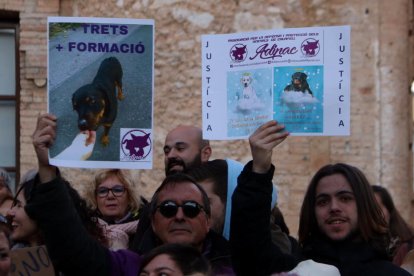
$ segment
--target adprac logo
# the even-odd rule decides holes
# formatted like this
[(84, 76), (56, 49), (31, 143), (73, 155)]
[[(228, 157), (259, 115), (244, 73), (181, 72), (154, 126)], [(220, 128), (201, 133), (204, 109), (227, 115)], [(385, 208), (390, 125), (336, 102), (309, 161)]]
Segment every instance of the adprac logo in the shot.
[(245, 60), (247, 56), (248, 52), (247, 51), (247, 45), (241, 44), (240, 43), (232, 46), (232, 47), (230, 50), (230, 58), (235, 62), (241, 62)]
[(131, 129), (121, 128), (121, 136), (120, 161), (134, 161), (145, 160), (150, 153), (152, 148), (151, 134), (148, 130), (136, 129)]
[(301, 50), (303, 55), (309, 57), (316, 56), (319, 52), (320, 49), (319, 40), (313, 39), (314, 38), (309, 38), (305, 40), (304, 40), (301, 45)]

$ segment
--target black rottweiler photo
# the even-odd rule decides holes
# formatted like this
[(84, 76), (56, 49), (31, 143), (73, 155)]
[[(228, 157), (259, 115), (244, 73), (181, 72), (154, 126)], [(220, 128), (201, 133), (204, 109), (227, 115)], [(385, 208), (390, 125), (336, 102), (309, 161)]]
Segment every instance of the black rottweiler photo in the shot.
[(313, 94), (311, 90), (307, 81), (307, 76), (305, 73), (299, 72), (295, 72), (292, 76), (291, 84), (287, 85), (284, 90), (284, 91), (289, 92), (297, 92), (308, 93), (313, 96)]
[(101, 125), (104, 127), (104, 132), (101, 138), (101, 143), (106, 147), (109, 143), (109, 137), (108, 135), (111, 127), (117, 116), (117, 99), (121, 101), (124, 97), (122, 89), (122, 80), (123, 72), (122, 67), (118, 59), (114, 57), (110, 57), (103, 60), (92, 83), (82, 86), (73, 93), (72, 100), (73, 109), (78, 113), (78, 121), (77, 123), (79, 130), (83, 131), (92, 130), (96, 131)]

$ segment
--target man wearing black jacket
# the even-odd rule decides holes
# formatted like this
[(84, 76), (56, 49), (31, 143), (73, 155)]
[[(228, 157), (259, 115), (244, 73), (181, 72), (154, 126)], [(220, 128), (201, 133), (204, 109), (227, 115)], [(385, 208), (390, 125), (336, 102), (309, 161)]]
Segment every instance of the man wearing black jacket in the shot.
[(302, 206), (299, 231), (300, 255), (296, 256), (281, 253), (278, 247), (271, 243), (269, 220), (272, 180), (275, 167), (271, 164), (272, 150), (290, 134), (285, 131), (283, 126), (272, 120), (259, 127), (249, 139), (253, 160), (247, 164), (238, 179), (238, 186), (233, 195), (231, 229), (230, 239), (232, 250), (233, 267), (238, 275), (268, 275), (279, 272), (291, 270), (301, 260), (311, 259), (318, 262), (336, 266), (339, 270), (342, 276), (369, 275), (410, 275), (407, 272), (388, 261), (386, 253), (388, 231), (380, 210), (376, 203), (368, 182), (360, 170), (349, 165), (343, 164), (327, 165), (316, 173), (309, 186)]
[[(67, 275), (99, 275), (136, 276), (140, 268), (142, 256), (130, 250), (121, 250), (113, 251), (106, 248), (90, 237), (81, 223), (79, 217), (69, 196), (65, 182), (60, 176), (56, 167), (49, 164), (48, 155), (48, 148), (53, 144), (56, 133), (56, 117), (50, 114), (44, 114), (39, 117), (36, 129), (33, 135), (33, 142), (39, 165), (39, 172), (34, 187), (30, 192), (25, 209), (30, 218), (36, 221), (44, 236), (46, 246), (52, 261), (57, 269)], [(213, 272), (220, 275), (233, 275), (227, 241), (221, 236), (210, 231), (210, 205), (208, 197), (204, 190), (189, 176), (182, 174), (176, 174), (166, 178), (155, 193), (150, 205), (150, 224), (153, 232), (154, 246), (169, 243), (178, 243), (192, 246), (199, 250), (210, 262)]]

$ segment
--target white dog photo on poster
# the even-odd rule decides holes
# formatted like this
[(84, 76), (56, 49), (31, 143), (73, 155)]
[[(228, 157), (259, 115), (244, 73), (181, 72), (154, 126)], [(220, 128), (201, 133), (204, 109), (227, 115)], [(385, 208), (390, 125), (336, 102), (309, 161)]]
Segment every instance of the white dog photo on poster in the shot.
[(243, 87), (242, 92), (238, 100), (237, 109), (238, 111), (243, 112), (248, 112), (254, 110), (259, 110), (264, 108), (264, 104), (262, 103), (257, 95), (252, 83), (253, 83), (253, 79), (250, 73), (244, 73), (241, 78), (240, 80)]

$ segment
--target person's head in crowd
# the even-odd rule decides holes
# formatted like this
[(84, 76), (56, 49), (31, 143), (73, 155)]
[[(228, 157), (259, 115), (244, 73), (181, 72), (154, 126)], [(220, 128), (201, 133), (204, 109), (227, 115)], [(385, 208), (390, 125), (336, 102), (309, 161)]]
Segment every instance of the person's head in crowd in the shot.
[(101, 170), (96, 173), (93, 183), (90, 186), (87, 193), (87, 198), (91, 203), (92, 207), (96, 209), (98, 216), (109, 223), (121, 223), (126, 221), (138, 211), (140, 204), (140, 200), (135, 183), (128, 171), (117, 169), (111, 169), (107, 170)]
[(164, 150), (164, 158), (166, 175), (187, 170), (193, 167), (197, 167), (202, 163), (208, 161), (211, 155), (212, 151), (208, 140), (203, 140), (202, 135), (202, 131), (199, 127), (180, 125), (169, 132), (166, 137), (163, 150)]
[(211, 213), (209, 200), (207, 195), (201, 186), (191, 177), (185, 174), (177, 173), (166, 177), (154, 194), (150, 203), (150, 215), (152, 228), (154, 233), (160, 241), (160, 243), (174, 243), (187, 244), (201, 250), (202, 246), (210, 227), (210, 219)]
[(284, 217), (281, 211), (278, 207), (279, 206), (274, 206), (271, 213), (271, 216), (274, 224), (278, 225), (280, 227), (281, 231), (287, 235), (290, 235), (290, 232), (288, 227), (286, 223), (285, 222)]
[(370, 185), (364, 174), (358, 168), (342, 163), (331, 165), (327, 165), (321, 168), (313, 177), (307, 189), (301, 209), (299, 231), (299, 243), (304, 247), (310, 243), (314, 238), (324, 238), (334, 242), (343, 241), (353, 241), (359, 239), (369, 243), (374, 248), (381, 251), (386, 251), (389, 240), (389, 235), (386, 223), (379, 208)]
[(188, 174), (192, 176), (203, 188), (206, 192), (210, 201), (211, 211), (211, 228), (216, 232), (221, 234), (223, 231), (225, 217), (227, 194), (227, 161), (220, 159), (215, 159), (217, 160), (208, 161), (204, 163), (199, 167), (194, 168), (188, 171)]
[(13, 197), (11, 187), (10, 188), (11, 183), (11, 179), (7, 171), (1, 168), (0, 169), (0, 204), (6, 199), (12, 197)]
[[(9, 210), (7, 215), (12, 232), (10, 236), (13, 242), (21, 243), (17, 246), (34, 246), (43, 244), (43, 236), (35, 220), (30, 219), (25, 210), (24, 207), (30, 198), (35, 182), (33, 180), (37, 174), (37, 170), (29, 170), (24, 176), (17, 192), (14, 198), (12, 208)], [(93, 219), (94, 211), (89, 207), (87, 203), (74, 188), (70, 186), (68, 182), (65, 182), (70, 196), (74, 204), (76, 210), (85, 228), (91, 236), (102, 244), (106, 245), (107, 241), (103, 231)]]
[(19, 185), (19, 187), (14, 198), (12, 208), (7, 212), (7, 216), (12, 228), (11, 238), (14, 242), (18, 242), (27, 246), (36, 246), (42, 244), (43, 240), (41, 232), (36, 222), (29, 217), (26, 212), (24, 208), (27, 202), (30, 198), (32, 190), (34, 186), (34, 181), (30, 180)]
[(149, 253), (144, 256), (139, 274), (139, 276), (167, 275), (172, 276), (190, 275), (195, 276), (208, 276), (212, 275), (209, 263), (205, 257), (196, 249), (192, 247), (180, 244), (165, 244), (151, 250)]
[[(272, 208), (271, 215), (271, 220), (275, 227), (279, 227), (281, 232), (285, 233), (285, 237), (284, 239), (282, 234), (272, 236), (274, 243), (276, 243), (284, 253), (286, 252), (295, 255), (299, 254), (300, 248), (297, 239), (290, 235), (290, 231), (285, 221), (283, 214), (277, 205), (276, 205)], [(289, 242), (290, 243), (283, 242), (286, 238)], [(270, 227), (273, 227), (272, 223)], [(278, 233), (277, 231), (274, 233)]]
[(11, 264), (11, 259), (9, 254), (11, 246), (10, 238), (10, 227), (5, 216), (0, 215), (0, 275), (9, 275)]
[(396, 208), (392, 198), (386, 188), (376, 185), (371, 185), (374, 192), (375, 197), (382, 211), (384, 217), (389, 227), (390, 231), (392, 237), (398, 238), (400, 242), (411, 240), (413, 237), (413, 231), (410, 227), (402, 217)]

